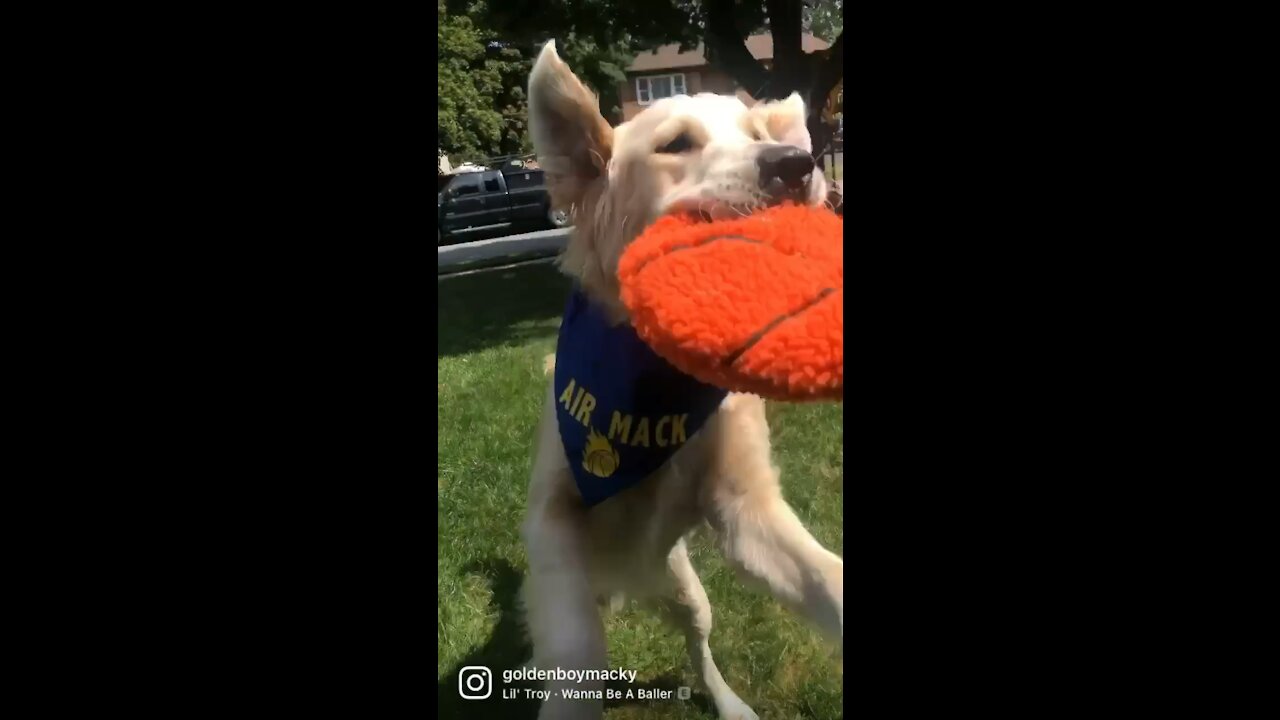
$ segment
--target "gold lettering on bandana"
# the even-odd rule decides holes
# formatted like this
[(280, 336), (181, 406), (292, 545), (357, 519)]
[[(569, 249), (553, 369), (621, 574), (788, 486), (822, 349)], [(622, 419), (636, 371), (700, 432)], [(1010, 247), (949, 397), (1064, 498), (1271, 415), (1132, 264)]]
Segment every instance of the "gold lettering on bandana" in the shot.
[(632, 419), (630, 415), (623, 415), (615, 410), (612, 415), (610, 426), (608, 434), (608, 439), (612, 440), (617, 436), (624, 444), (628, 442), (630, 434)]
[[(652, 439), (659, 447), (679, 446), (687, 441), (685, 426), (689, 414), (666, 415), (655, 418), (641, 416), (637, 417), (614, 410), (611, 415), (607, 436), (608, 441), (618, 440), (624, 446), (649, 448), (651, 444), (650, 428), (653, 428)], [(591, 425), (591, 413), (597, 406), (597, 398), (588, 390), (571, 377), (558, 398), (558, 403), (595, 436), (596, 432)]]
[(689, 415), (686, 413), (676, 416), (672, 416), (672, 444), (679, 444), (686, 442), (685, 425)]
[(649, 418), (645, 417), (641, 417), (631, 443), (632, 447), (642, 446), (648, 448), (650, 444), (649, 441)]
[(654, 438), (659, 447), (665, 447), (668, 445), (668, 441), (663, 437), (663, 427), (671, 420), (671, 416), (662, 416), (659, 420), (655, 427)]

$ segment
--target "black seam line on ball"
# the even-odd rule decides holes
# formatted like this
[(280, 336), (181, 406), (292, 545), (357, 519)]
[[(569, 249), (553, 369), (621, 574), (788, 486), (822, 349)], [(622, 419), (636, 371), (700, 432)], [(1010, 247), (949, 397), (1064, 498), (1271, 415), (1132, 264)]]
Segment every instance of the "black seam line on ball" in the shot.
[(824, 288), (812, 299), (794, 311), (781, 315), (773, 320), (760, 330), (749, 337), (745, 344), (733, 352), (722, 361), (722, 365), (726, 367), (733, 365), (737, 360), (766, 335), (783, 322), (801, 314), (834, 292), (834, 288)]
[(692, 244), (677, 244), (672, 246), (663, 254), (646, 261), (636, 269), (637, 273), (654, 260), (658, 259), (676, 251), (699, 248), (719, 240), (735, 240), (760, 245), (766, 244), (761, 241), (742, 236), (732, 235), (710, 236)]

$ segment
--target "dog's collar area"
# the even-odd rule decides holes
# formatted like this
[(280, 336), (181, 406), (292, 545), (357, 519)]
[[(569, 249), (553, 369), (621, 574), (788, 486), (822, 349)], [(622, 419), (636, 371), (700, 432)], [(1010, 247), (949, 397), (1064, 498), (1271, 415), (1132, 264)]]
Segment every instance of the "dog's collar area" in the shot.
[(629, 326), (629, 319), (625, 308), (620, 301), (612, 304), (594, 296), (575, 279), (572, 286), (570, 302), (577, 302), (585, 306), (589, 305), (592, 312), (597, 314), (608, 324), (615, 327), (625, 325)]

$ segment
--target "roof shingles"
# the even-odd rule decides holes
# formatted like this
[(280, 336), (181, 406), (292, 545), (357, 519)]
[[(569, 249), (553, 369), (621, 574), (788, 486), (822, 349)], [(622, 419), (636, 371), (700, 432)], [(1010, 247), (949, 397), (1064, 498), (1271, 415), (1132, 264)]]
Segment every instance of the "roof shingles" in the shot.
[[(685, 52), (680, 52), (678, 44), (665, 45), (653, 50), (641, 52), (626, 70), (630, 72), (646, 72), (678, 68), (696, 67), (707, 64), (704, 45), (700, 43), (697, 47)], [(768, 60), (773, 58), (773, 43), (771, 34), (760, 34), (746, 38), (746, 45), (752, 56), (759, 60)], [(823, 40), (805, 32), (801, 37), (802, 49), (806, 53), (829, 48), (829, 44)]]

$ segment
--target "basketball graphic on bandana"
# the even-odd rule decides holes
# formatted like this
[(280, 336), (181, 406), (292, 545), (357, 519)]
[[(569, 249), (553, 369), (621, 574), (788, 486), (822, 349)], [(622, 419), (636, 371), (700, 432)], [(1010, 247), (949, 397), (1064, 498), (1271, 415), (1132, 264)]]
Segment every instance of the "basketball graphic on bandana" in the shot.
[(607, 478), (615, 472), (620, 462), (620, 458), (618, 454), (611, 446), (607, 439), (591, 429), (588, 436), (588, 441), (584, 450), (583, 466), (590, 473), (601, 478)]

